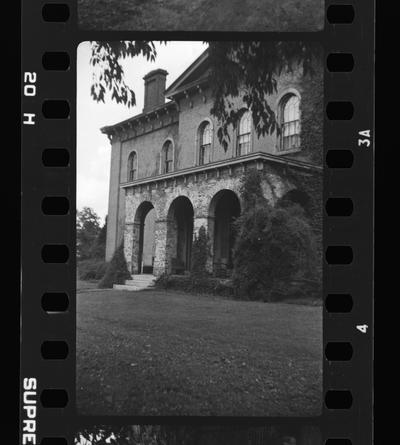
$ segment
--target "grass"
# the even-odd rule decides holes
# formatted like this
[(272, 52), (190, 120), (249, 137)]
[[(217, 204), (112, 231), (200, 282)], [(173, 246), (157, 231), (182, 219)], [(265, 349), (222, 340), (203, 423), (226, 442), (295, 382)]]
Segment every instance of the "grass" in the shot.
[(173, 30), (222, 31), (313, 31), (322, 30), (324, 21), (324, 0), (156, 0), (78, 0), (79, 23), (82, 28), (102, 30), (150, 30), (169, 31)]
[(186, 295), (182, 293), (150, 290), (138, 292), (101, 290), (77, 293), (77, 401), (79, 414), (92, 415), (146, 415), (305, 416), (320, 415), (322, 400), (322, 309), (318, 307), (279, 303), (242, 302), (212, 297)]
[(76, 287), (78, 292), (88, 290), (97, 289), (99, 281), (97, 280), (77, 280), (77, 284)]

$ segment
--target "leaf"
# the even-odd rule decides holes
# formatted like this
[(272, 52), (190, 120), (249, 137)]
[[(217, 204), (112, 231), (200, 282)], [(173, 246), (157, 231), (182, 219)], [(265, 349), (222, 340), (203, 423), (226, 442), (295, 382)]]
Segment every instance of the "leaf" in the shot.
[[(314, 74), (313, 60), (320, 55), (320, 47), (313, 42), (291, 41), (233, 41), (208, 42), (210, 83), (214, 100), (210, 113), (216, 118), (220, 127), (217, 132), (218, 140), (227, 151), (229, 143), (229, 129), (235, 129), (245, 108), (236, 109), (232, 99), (240, 97), (247, 108), (252, 111), (253, 123), (258, 137), (279, 130), (275, 114), (267, 98), (277, 91), (277, 77), (283, 73), (290, 73), (301, 67), (304, 76)], [(93, 78), (90, 92), (93, 99), (98, 102), (104, 102), (107, 91), (111, 96), (111, 100), (132, 107), (136, 105), (135, 93), (128, 85), (120, 61), (142, 55), (149, 61), (156, 61), (157, 53), (154, 41), (126, 41), (106, 42), (92, 41), (90, 63), (93, 67)]]

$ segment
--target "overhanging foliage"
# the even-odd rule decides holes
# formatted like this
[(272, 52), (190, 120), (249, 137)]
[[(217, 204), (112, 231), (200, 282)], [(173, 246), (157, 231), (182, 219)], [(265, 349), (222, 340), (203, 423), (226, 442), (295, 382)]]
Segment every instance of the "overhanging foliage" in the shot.
[[(313, 62), (320, 53), (319, 47), (315, 43), (298, 41), (290, 42), (253, 41), (227, 42), (212, 42), (206, 42), (209, 46), (210, 74), (214, 100), (210, 113), (217, 119), (219, 126), (217, 133), (220, 142), (226, 151), (229, 143), (229, 128), (236, 128), (244, 110), (235, 108), (232, 98), (241, 96), (246, 107), (251, 110), (255, 129), (258, 136), (272, 133), (279, 128), (273, 108), (268, 98), (277, 89), (277, 76), (284, 72), (291, 72), (295, 69), (301, 69), (304, 75), (313, 74)], [(131, 107), (136, 104), (135, 92), (128, 86), (120, 61), (141, 55), (150, 61), (155, 61), (157, 56), (155, 42), (149, 41), (99, 42), (94, 40), (91, 44), (92, 55), (90, 60), (93, 70), (91, 93), (93, 99), (99, 102), (105, 102), (106, 91), (110, 93), (113, 100)]]

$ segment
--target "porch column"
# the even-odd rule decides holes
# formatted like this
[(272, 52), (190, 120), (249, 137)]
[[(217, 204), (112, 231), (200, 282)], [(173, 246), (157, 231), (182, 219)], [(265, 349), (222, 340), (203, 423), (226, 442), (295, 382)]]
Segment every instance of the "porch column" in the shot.
[(134, 232), (134, 224), (130, 223), (126, 223), (125, 225), (124, 232), (124, 253), (127, 264), (128, 269), (132, 274), (132, 267), (133, 251), (135, 235)]
[(155, 227), (154, 231), (155, 241), (155, 254), (153, 272), (154, 276), (159, 276), (168, 271), (169, 266), (167, 256), (167, 229), (168, 225), (167, 223), (167, 219), (160, 219), (155, 221)]
[(142, 230), (143, 223), (136, 222), (134, 223), (133, 224), (133, 231), (132, 254), (132, 274), (137, 274), (141, 272), (139, 272), (139, 268), (141, 265), (139, 263), (141, 236), (143, 236)]

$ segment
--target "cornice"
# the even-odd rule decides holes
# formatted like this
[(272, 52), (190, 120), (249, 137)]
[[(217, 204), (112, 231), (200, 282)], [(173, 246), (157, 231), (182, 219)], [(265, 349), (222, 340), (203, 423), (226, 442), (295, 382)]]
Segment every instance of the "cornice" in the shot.
[(107, 135), (111, 137), (131, 130), (138, 124), (156, 120), (163, 115), (169, 115), (171, 112), (178, 111), (178, 104), (174, 101), (170, 101), (163, 105), (147, 112), (148, 113), (142, 113), (133, 117), (123, 121), (110, 126), (105, 126), (100, 129), (102, 133)]
[(204, 173), (216, 171), (217, 175), (223, 170), (242, 165), (244, 169), (249, 164), (257, 164), (257, 169), (262, 169), (264, 164), (277, 165), (298, 169), (312, 173), (322, 174), (323, 168), (317, 165), (291, 159), (278, 155), (274, 155), (262, 152), (256, 152), (244, 156), (232, 158), (225, 160), (179, 170), (173, 172), (145, 178), (141, 178), (130, 182), (121, 183), (120, 187), (124, 189), (133, 188), (139, 186), (148, 186), (162, 182), (184, 177), (186, 180), (191, 176), (196, 176)]

